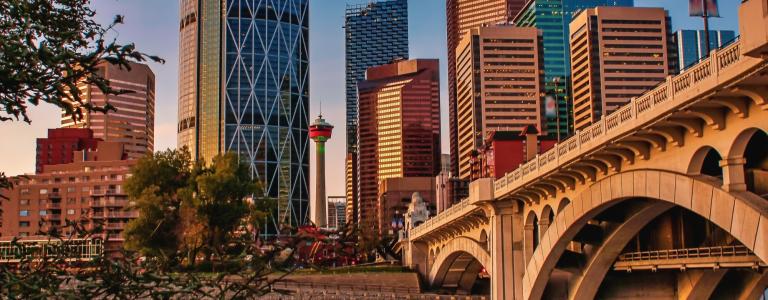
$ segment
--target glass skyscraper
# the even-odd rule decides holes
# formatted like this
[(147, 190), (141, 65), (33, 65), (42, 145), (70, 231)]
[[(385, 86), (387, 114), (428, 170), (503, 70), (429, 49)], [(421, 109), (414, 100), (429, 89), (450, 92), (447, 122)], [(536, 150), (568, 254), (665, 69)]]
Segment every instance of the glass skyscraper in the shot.
[(357, 122), (358, 112), (357, 83), (365, 78), (365, 73), (368, 68), (389, 63), (398, 58), (407, 59), (409, 50), (408, 39), (408, 11), (407, 0), (387, 0), (347, 6), (345, 15), (346, 65), (346, 115), (347, 137), (347, 150), (350, 154), (357, 150)]
[(554, 97), (557, 103), (557, 110), (547, 115), (545, 122), (545, 127), (550, 136), (564, 138), (573, 133), (572, 122), (573, 115), (570, 103), (570, 72), (569, 25), (574, 14), (583, 9), (601, 6), (626, 6), (630, 7), (634, 5), (634, 0), (533, 0), (528, 3), (513, 20), (515, 25), (523, 27), (537, 27), (542, 33), (542, 42), (545, 89), (545, 94)]
[[(674, 35), (673, 41), (677, 49), (678, 63), (678, 72), (696, 63), (702, 58), (707, 56), (706, 39), (704, 30), (678, 30)], [(735, 39), (736, 35), (734, 31), (726, 30), (717, 31), (709, 30), (709, 47), (710, 51), (721, 47), (731, 42)]]
[(247, 161), (254, 179), (262, 185), (266, 197), (276, 200), (278, 207), (269, 227), (274, 228), (280, 224), (302, 225), (307, 222), (309, 152), (308, 135), (309, 67), (308, 52), (309, 30), (308, 0), (181, 0), (178, 146), (188, 146), (194, 158), (208, 162), (217, 154), (232, 151)]

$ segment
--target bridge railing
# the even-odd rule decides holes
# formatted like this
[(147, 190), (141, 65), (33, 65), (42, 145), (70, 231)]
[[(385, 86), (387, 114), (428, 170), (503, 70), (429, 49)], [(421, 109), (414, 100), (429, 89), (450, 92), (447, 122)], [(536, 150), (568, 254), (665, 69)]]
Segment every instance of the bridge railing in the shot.
[[(538, 155), (533, 159), (494, 182), (494, 189), (496, 196), (502, 195), (525, 185), (556, 169), (567, 162), (577, 159), (582, 154), (608, 142), (634, 126), (621, 126), (629, 124), (637, 125), (640, 118), (646, 118), (667, 112), (669, 108), (660, 110), (660, 106), (667, 106), (673, 104), (680, 104), (674, 101), (676, 95), (696, 88), (703, 81), (713, 79), (722, 71), (740, 62), (745, 59), (741, 52), (741, 41), (738, 40), (722, 48), (713, 51), (709, 57), (692, 66), (677, 76), (671, 76), (657, 86), (638, 97), (633, 99), (627, 104), (588, 127), (577, 132), (569, 138), (557, 144), (553, 149)], [(460, 215), (468, 212), (469, 200), (465, 199), (410, 231), (410, 238), (415, 238), (455, 218), (456, 214)]]
[(553, 149), (543, 153), (496, 181), (494, 189), (497, 193), (503, 190), (510, 191), (527, 183), (571, 160), (578, 158), (582, 153), (606, 142), (611, 138), (626, 130), (622, 125), (636, 122), (639, 117), (662, 112), (654, 109), (669, 102), (678, 94), (696, 88), (698, 84), (715, 76), (723, 70), (735, 65), (745, 57), (741, 55), (740, 47), (741, 42), (737, 41), (725, 47), (717, 50), (707, 58), (678, 75), (669, 77), (655, 88), (632, 100), (627, 104), (588, 127), (556, 145)]
[(679, 249), (661, 250), (625, 253), (620, 254), (617, 261), (627, 262), (632, 261), (647, 261), (654, 260), (677, 259), (682, 259), (708, 257), (723, 257), (746, 256), (754, 255), (746, 246), (740, 245), (738, 246), (726, 246), (706, 247)]
[(410, 235), (411, 238), (418, 237), (424, 232), (441, 222), (451, 219), (453, 215), (462, 214), (462, 212), (470, 206), (468, 197), (459, 202), (460, 203), (455, 204), (444, 211), (429, 219), (420, 225), (412, 229)]

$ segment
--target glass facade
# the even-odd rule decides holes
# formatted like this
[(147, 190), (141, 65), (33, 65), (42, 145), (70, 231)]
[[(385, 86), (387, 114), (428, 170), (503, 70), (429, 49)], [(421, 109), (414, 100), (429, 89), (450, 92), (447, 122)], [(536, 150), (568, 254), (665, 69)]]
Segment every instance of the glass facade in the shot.
[(198, 159), (209, 162), (217, 154), (230, 151), (239, 153), (242, 159), (247, 159), (254, 180), (262, 184), (266, 196), (277, 201), (278, 208), (268, 228), (275, 228), (280, 224), (303, 225), (308, 219), (309, 148), (308, 129), (309, 74), (308, 41), (308, 0), (198, 0), (198, 37), (197, 68), (186, 68), (187, 72), (197, 72), (196, 146), (197, 152), (192, 154)]
[[(677, 49), (679, 71), (687, 68), (687, 67), (697, 63), (702, 58), (707, 56), (707, 51), (705, 43), (705, 30), (678, 30), (674, 36), (674, 43)], [(734, 40), (736, 36), (736, 32), (727, 30), (717, 31), (709, 30), (709, 47), (710, 51), (721, 47), (728, 44)]]
[(570, 103), (570, 68), (569, 25), (574, 14), (583, 9), (601, 6), (626, 6), (630, 7), (634, 5), (634, 0), (535, 0), (528, 3), (526, 7), (515, 17), (514, 22), (517, 26), (528, 27), (536, 27), (542, 31), (542, 40), (545, 94), (554, 97), (557, 103), (557, 110), (555, 114), (551, 114), (545, 121), (546, 132), (553, 137), (565, 138), (573, 133), (572, 122), (573, 114)]
[(357, 83), (365, 78), (365, 73), (368, 68), (389, 63), (394, 59), (398, 58), (407, 59), (409, 50), (408, 41), (408, 11), (407, 0), (388, 0), (356, 5), (347, 5), (345, 17), (346, 55), (346, 104), (347, 146), (348, 152), (354, 152), (357, 147), (357, 126), (358, 108)]

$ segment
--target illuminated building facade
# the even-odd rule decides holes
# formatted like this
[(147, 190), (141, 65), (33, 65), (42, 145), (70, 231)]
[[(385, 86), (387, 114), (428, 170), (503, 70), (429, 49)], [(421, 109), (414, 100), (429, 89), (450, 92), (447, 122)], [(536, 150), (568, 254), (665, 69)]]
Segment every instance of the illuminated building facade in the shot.
[(665, 80), (673, 68), (669, 58), (670, 32), (670, 20), (665, 10), (661, 8), (598, 7), (584, 10), (576, 15), (570, 25), (570, 32), (573, 106), (575, 129), (580, 130), (588, 126), (627, 103), (634, 97), (638, 96)]
[(368, 69), (366, 80), (359, 83), (359, 125), (358, 130), (359, 152), (357, 167), (358, 186), (358, 224), (363, 229), (378, 228), (378, 206), (377, 202), (380, 181), (390, 178), (415, 177), (435, 177), (440, 169), (439, 69), (437, 59), (418, 59), (397, 62)]
[(459, 159), (458, 144), (458, 125), (456, 105), (456, 72), (455, 67), (456, 55), (456, 48), (462, 39), (470, 29), (477, 28), (484, 25), (492, 25), (508, 23), (523, 7), (527, 0), (446, 0), (447, 42), (448, 75), (449, 129), (449, 135), (451, 162), (451, 170), (454, 174), (458, 174)]
[(540, 37), (537, 29), (511, 26), (478, 27), (469, 31), (457, 48), (456, 73), (456, 86), (459, 168), (458, 177), (463, 180), (469, 180), (471, 176), (471, 161), (474, 153), (483, 145), (485, 136), (495, 131), (521, 131), (529, 125), (540, 129), (542, 124), (541, 84)]
[(116, 109), (105, 113), (93, 111), (84, 111), (82, 120), (76, 122), (71, 115), (62, 114), (61, 125), (65, 128), (90, 128), (93, 132), (93, 137), (106, 141), (123, 143), (128, 159), (138, 159), (154, 151), (155, 81), (155, 75), (147, 65), (130, 62), (130, 69), (105, 62), (98, 64), (98, 72), (109, 81), (111, 88), (118, 90), (127, 90), (131, 92), (118, 95), (104, 95), (97, 86), (82, 84), (79, 87), (84, 97), (84, 101), (98, 107), (102, 107), (108, 104)]
[(270, 0), (257, 2), (241, 0), (181, 0), (180, 45), (179, 121), (178, 128), (179, 146), (189, 146), (195, 159), (210, 162), (213, 157), (221, 153), (233, 151), (248, 162), (252, 177), (263, 185), (265, 196), (276, 200), (278, 208), (267, 229), (276, 228), (279, 224), (304, 225), (308, 220), (308, 203), (309, 139), (308, 135), (309, 67), (308, 45), (309, 39), (309, 16), (307, 0)]

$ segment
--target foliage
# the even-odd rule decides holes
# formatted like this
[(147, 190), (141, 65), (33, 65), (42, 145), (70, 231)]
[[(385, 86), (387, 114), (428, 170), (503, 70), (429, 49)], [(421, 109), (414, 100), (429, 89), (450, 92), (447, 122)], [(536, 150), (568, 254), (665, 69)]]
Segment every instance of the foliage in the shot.
[[(214, 274), (177, 270), (169, 273), (162, 265), (151, 259), (141, 260), (139, 254), (134, 252), (114, 251), (100, 252), (77, 263), (70, 260), (78, 240), (52, 234), (47, 254), (42, 253), (40, 248), (29, 247), (15, 239), (11, 244), (17, 251), (10, 258), (20, 260), (17, 264), (0, 264), (0, 292), (6, 299), (98, 299), (102, 298), (117, 299), (190, 299), (194, 298), (211, 299), (252, 299), (270, 293), (286, 293), (287, 291), (273, 289), (272, 284), (292, 272), (293, 261), (281, 258), (285, 250), (281, 248), (266, 249), (251, 241), (243, 239), (231, 240), (240, 250), (221, 257), (221, 263), (227, 267)], [(69, 223), (80, 238), (93, 238), (98, 235), (97, 231), (87, 231), (77, 223)], [(4, 258), (9, 258), (8, 253), (3, 251)], [(277, 271), (282, 276), (272, 276)]]
[(221, 247), (225, 241), (225, 235), (235, 230), (248, 213), (250, 208), (244, 198), (255, 194), (257, 189), (250, 176), (248, 166), (242, 163), (237, 155), (233, 153), (227, 153), (214, 157), (211, 166), (200, 173), (196, 180), (197, 192), (192, 202), (197, 211), (197, 215), (205, 225), (207, 237), (207, 249), (217, 254), (221, 254)]
[(173, 255), (179, 250), (181, 239), (181, 205), (184, 199), (190, 196), (189, 186), (192, 177), (191, 162), (191, 156), (186, 148), (179, 150), (168, 150), (148, 155), (139, 160), (131, 170), (132, 176), (126, 180), (125, 189), (129, 198), (135, 201), (135, 208), (139, 213), (139, 217), (128, 224), (124, 233), (126, 240), (125, 247), (152, 257), (158, 257), (167, 262), (174, 259)]
[[(132, 43), (122, 44), (108, 36), (117, 25), (123, 23), (125, 17), (117, 15), (109, 25), (104, 26), (94, 21), (95, 12), (90, 7), (90, 0), (2, 0), (0, 4), (0, 122), (18, 120), (31, 123), (28, 113), (29, 106), (47, 103), (61, 108), (65, 114), (77, 121), (81, 120), (85, 111), (107, 112), (115, 109), (108, 104), (101, 106), (84, 101), (83, 92), (76, 86), (81, 83), (93, 85), (106, 95), (126, 94), (133, 91), (113, 88), (99, 71), (99, 64), (105, 61), (130, 70), (130, 62), (151, 61), (165, 63), (161, 58), (140, 52)], [(13, 188), (11, 180), (0, 171), (0, 190)], [(8, 199), (0, 194), (0, 200)]]
[(110, 25), (103, 26), (94, 21), (95, 12), (89, 6), (90, 0), (53, 0), (49, 1), (5, 0), (0, 3), (0, 73), (0, 121), (19, 120), (31, 122), (26, 110), (30, 104), (35, 106), (43, 102), (60, 107), (68, 114), (79, 120), (84, 111), (95, 111), (106, 112), (112, 109), (109, 105), (99, 106), (84, 102), (82, 92), (76, 86), (81, 83), (90, 84), (97, 87), (105, 94), (123, 94), (131, 91), (114, 89), (98, 72), (98, 65), (103, 61), (128, 68), (130, 60), (140, 62), (148, 59), (162, 63), (162, 59), (139, 52), (133, 44), (120, 44), (109, 38), (110, 31), (117, 25), (123, 23), (123, 17), (118, 15)]
[(194, 267), (201, 253), (207, 264), (215, 257), (222, 257), (229, 249), (224, 246), (234, 238), (239, 238), (234, 233), (250, 232), (253, 237), (270, 210), (272, 202), (261, 199), (245, 200), (259, 194), (260, 190), (250, 177), (248, 166), (241, 162), (236, 154), (231, 153), (215, 156), (209, 167), (202, 163), (193, 165), (187, 149), (169, 150), (142, 158), (132, 170), (132, 175), (126, 182), (126, 190), (140, 216), (128, 224), (125, 234), (127, 248), (156, 259), (167, 265), (182, 264), (186, 267)]

